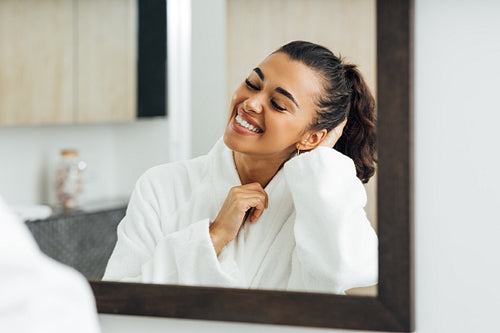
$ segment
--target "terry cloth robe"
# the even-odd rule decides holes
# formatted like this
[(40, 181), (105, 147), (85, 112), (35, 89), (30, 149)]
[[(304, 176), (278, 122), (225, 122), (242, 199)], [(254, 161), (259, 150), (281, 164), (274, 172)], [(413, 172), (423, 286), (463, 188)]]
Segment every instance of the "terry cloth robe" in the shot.
[(220, 139), (208, 155), (189, 160), (160, 165), (149, 170), (139, 179), (131, 197), (126, 215), (117, 228), (118, 239), (103, 279), (119, 281), (206, 286), (310, 291), (343, 294), (346, 289), (377, 284), (378, 274), (378, 239), (363, 209), (367, 201), (364, 187), (357, 177), (353, 160), (333, 149), (322, 146), (288, 160), (265, 188), (268, 198), (268, 206), (257, 221), (244, 223), (235, 239), (228, 243), (217, 256), (209, 234), (209, 225), (216, 217), (232, 187), (241, 185), (234, 162), (232, 151)]

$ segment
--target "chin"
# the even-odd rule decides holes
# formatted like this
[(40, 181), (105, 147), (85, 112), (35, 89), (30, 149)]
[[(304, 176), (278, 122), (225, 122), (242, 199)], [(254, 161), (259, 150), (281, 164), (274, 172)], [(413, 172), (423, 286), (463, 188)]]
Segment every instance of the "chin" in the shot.
[(230, 150), (235, 151), (239, 151), (237, 142), (237, 138), (233, 137), (235, 136), (228, 133), (228, 129), (227, 127), (225, 133), (224, 131), (223, 139), (224, 143)]
[(223, 136), (223, 140), (225, 144), (230, 150), (243, 153), (248, 152), (251, 150), (251, 143), (247, 141), (247, 139), (231, 131), (231, 129), (227, 128)]

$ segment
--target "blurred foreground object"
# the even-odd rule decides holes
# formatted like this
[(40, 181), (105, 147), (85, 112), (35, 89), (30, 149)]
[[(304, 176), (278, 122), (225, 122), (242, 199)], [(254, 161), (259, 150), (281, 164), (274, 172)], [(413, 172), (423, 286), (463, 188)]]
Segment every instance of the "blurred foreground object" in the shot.
[(58, 263), (41, 253), (33, 238), (24, 224), (9, 210), (0, 196), (0, 332), (99, 332), (95, 302), (90, 288), (86, 280), (74, 270)]

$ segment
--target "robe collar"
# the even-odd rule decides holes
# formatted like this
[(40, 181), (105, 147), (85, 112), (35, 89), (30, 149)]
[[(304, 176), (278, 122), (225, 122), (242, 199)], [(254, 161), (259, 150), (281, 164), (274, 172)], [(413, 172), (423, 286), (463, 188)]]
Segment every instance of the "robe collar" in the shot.
[[(213, 183), (214, 193), (216, 201), (218, 207), (222, 207), (230, 189), (235, 186), (240, 186), (241, 182), (234, 162), (233, 151), (226, 146), (222, 138), (220, 138), (208, 154), (209, 162), (210, 174), (215, 176), (212, 179)], [(281, 180), (283, 176), (283, 168), (281, 168), (270, 181), (265, 188), (268, 196)]]

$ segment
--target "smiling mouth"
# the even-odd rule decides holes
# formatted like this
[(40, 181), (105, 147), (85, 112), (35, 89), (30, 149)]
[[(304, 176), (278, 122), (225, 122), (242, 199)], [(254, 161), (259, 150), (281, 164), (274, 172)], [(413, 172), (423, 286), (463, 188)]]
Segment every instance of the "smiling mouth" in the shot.
[(235, 122), (239, 125), (255, 133), (263, 133), (263, 130), (260, 129), (251, 124), (246, 121), (238, 114), (235, 118)]

